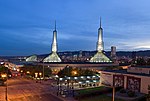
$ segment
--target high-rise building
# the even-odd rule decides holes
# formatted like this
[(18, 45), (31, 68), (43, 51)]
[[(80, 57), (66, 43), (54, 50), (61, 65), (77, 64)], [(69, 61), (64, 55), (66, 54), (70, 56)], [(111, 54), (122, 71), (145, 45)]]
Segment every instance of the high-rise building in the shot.
[(115, 46), (111, 46), (111, 59), (115, 64), (117, 61), (116, 48)]
[(43, 62), (61, 62), (61, 60), (57, 53), (57, 37), (56, 24), (56, 20), (55, 22), (55, 30), (53, 32), (53, 39), (51, 47), (51, 51), (52, 51), (50, 55), (43, 60)]
[(97, 52), (90, 60), (90, 62), (113, 62), (103, 53), (104, 49), (103, 35), (103, 30), (101, 24), (101, 18), (100, 20), (100, 28), (98, 30), (98, 35), (97, 48)]
[(111, 57), (116, 57), (116, 47), (115, 46), (111, 46)]

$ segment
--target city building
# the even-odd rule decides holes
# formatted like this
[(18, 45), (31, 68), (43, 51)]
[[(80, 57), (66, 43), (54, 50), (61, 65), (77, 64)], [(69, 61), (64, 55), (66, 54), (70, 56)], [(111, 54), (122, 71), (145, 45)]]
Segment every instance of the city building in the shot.
[(116, 66), (118, 66), (118, 64), (114, 63), (97, 63), (93, 62), (95, 63), (89, 62), (61, 62), (55, 63), (57, 62), (53, 62), (49, 63), (33, 63), (36, 65), (43, 65), (44, 67), (48, 67), (52, 69), (53, 74), (57, 74), (59, 71), (67, 66), (69, 66), (75, 68), (89, 69), (94, 71), (98, 71), (105, 68)]
[(103, 35), (103, 30), (101, 24), (101, 18), (100, 21), (100, 28), (98, 30), (98, 35), (97, 48), (97, 52), (90, 60), (90, 62), (112, 62), (104, 53), (104, 48)]
[(117, 86), (122, 87), (125, 89), (130, 90), (137, 92), (145, 93), (146, 94), (150, 93), (150, 90), (148, 89), (150, 86), (150, 66), (146, 66), (144, 67), (130, 67), (126, 70), (113, 70), (101, 71), (101, 85), (104, 85), (114, 87), (112, 86), (119, 87)]
[(116, 57), (116, 47), (115, 46), (111, 46), (111, 57)]
[(44, 59), (43, 62), (61, 62), (61, 60), (57, 53), (57, 37), (56, 24), (56, 20), (55, 22), (55, 30), (53, 32), (53, 39), (51, 47), (52, 47), (52, 51), (51, 54)]
[(116, 48), (115, 46), (111, 46), (111, 60), (116, 63), (117, 61)]

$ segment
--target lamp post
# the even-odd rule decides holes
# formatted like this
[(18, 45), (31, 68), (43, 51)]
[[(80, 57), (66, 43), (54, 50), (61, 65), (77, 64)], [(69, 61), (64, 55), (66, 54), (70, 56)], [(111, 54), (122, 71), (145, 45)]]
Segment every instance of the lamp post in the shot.
[(39, 74), (40, 78), (40, 82), (41, 84), (41, 79), (42, 73), (40, 72)]
[(57, 84), (58, 88), (57, 97), (59, 93), (59, 78), (57, 78)]
[(71, 77), (67, 77), (67, 86), (69, 90), (69, 84)]
[(112, 100), (113, 101), (115, 101), (115, 86), (111, 87), (113, 88)]
[(58, 88), (57, 96), (60, 94), (61, 90), (61, 85), (60, 81), (64, 80), (62, 79), (64, 78), (57, 78), (57, 82)]
[(36, 82), (37, 84), (37, 81), (38, 73), (35, 73)]
[(8, 92), (8, 80), (7, 82), (8, 78), (8, 69), (7, 67), (6, 79), (6, 95), (5, 93), (6, 97), (6, 99), (5, 97), (6, 101), (8, 101), (8, 94), (7, 96)]
[(2, 79), (4, 80), (6, 77), (6, 86), (5, 99), (7, 101), (8, 100), (7, 95), (7, 74), (5, 73), (6, 74), (1, 74)]
[(45, 80), (45, 76), (44, 69), (44, 60), (43, 62), (43, 80)]
[(29, 75), (30, 73), (30, 71), (25, 72)]
[(21, 78), (23, 75), (23, 70), (19, 71), (21, 72)]

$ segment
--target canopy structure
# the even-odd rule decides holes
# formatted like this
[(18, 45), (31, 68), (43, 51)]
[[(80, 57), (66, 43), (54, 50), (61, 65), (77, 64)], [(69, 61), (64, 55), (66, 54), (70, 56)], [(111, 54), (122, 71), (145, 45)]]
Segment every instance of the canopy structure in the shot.
[(100, 20), (100, 28), (98, 30), (98, 35), (97, 48), (97, 52), (90, 60), (90, 62), (113, 62), (103, 53), (104, 49), (103, 35), (103, 29), (101, 25), (101, 18)]

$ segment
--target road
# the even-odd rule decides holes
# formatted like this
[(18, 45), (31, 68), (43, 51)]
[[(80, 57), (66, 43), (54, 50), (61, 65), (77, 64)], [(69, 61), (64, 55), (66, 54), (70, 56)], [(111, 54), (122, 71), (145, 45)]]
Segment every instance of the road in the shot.
[[(43, 83), (44, 81), (41, 83), (37, 83), (33, 80), (31, 80), (23, 78), (12, 78), (14, 79), (9, 79), (8, 82), (8, 101), (62, 101), (62, 100), (50, 93), (53, 93), (53, 90), (50, 85), (48, 85), (51, 83), (47, 84)], [(5, 101), (5, 86), (0, 86), (0, 101)]]

